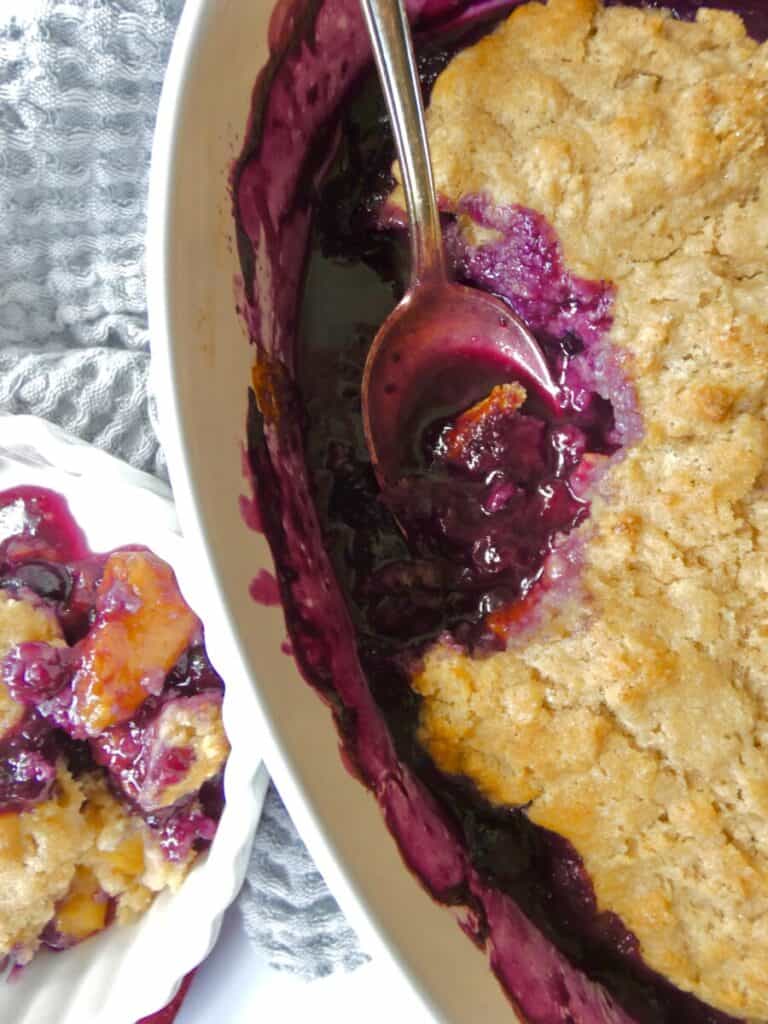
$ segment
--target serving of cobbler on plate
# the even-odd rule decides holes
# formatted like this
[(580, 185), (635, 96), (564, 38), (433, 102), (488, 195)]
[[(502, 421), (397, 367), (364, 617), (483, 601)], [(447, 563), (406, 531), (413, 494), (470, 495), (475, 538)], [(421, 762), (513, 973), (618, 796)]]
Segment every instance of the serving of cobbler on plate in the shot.
[[(294, 640), (305, 674), (332, 704), (350, 763), (380, 801), (406, 861), (439, 901), (464, 908), (462, 923), (490, 960), (523, 1019), (533, 1022), (717, 1022), (768, 1019), (768, 557), (768, 10), (764, 3), (603, 4), (599, 0), (411, 5), (447, 252), (457, 279), (503, 297), (537, 337), (561, 390), (558, 410), (514, 380), (459, 408), (425, 408), (411, 468), (390, 494), (379, 494), (360, 426), (360, 379), (370, 341), (408, 283), (403, 203), (378, 84), (361, 50), (333, 51), (332, 29), (352, 8), (330, 0), (278, 25), (268, 95), (234, 180), (249, 327), (256, 352), (249, 447)], [(259, 286), (255, 268), (264, 254), (289, 268), (270, 292)], [(269, 300), (282, 326), (268, 334), (256, 314)], [(301, 160), (278, 143), (290, 132), (306, 146)], [(272, 145), (272, 178), (260, 156)], [(322, 597), (307, 581), (328, 578)], [(278, 189), (274, 160), (286, 161)], [(338, 654), (343, 633), (353, 653)]]
[(10, 966), (24, 966), (40, 947), (64, 949), (116, 922), (131, 920), (147, 908), (157, 892), (178, 887), (198, 853), (212, 841), (222, 807), (222, 772), (230, 749), (221, 722), (222, 683), (206, 656), (201, 622), (184, 601), (170, 566), (144, 547), (127, 548), (93, 555), (61, 496), (38, 487), (22, 487), (0, 493), (0, 959)]

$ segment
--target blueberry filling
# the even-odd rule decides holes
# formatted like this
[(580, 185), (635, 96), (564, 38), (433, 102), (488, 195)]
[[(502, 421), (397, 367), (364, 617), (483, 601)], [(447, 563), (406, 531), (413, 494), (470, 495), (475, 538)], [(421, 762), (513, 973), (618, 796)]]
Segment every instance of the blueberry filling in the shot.
[[(434, 629), (450, 625), (457, 637), (474, 647), (479, 641), (503, 643), (505, 610), (528, 594), (541, 578), (546, 557), (556, 548), (557, 542), (588, 517), (589, 503), (574, 490), (573, 477), (583, 476), (587, 455), (612, 454), (613, 413), (610, 404), (595, 394), (588, 395), (584, 410), (555, 417), (543, 403), (512, 384), (496, 386), (486, 398), (458, 416), (430, 421), (422, 435), (420, 464), (382, 493), (381, 498), (406, 531), (409, 559), (375, 568), (367, 585), (377, 598), (370, 606), (369, 619), (375, 633), (408, 637), (413, 621), (406, 606), (397, 614), (395, 594), (424, 587), (440, 598), (440, 608), (449, 602), (459, 622), (444, 622), (441, 614), (436, 617)], [(565, 365), (567, 357), (563, 352), (559, 361)]]
[(69, 648), (61, 648), (38, 642), (24, 642), (14, 646), (2, 662), (2, 678), (12, 698), (18, 702), (28, 706), (36, 707), (53, 697), (67, 685), (72, 676), (72, 660)]
[[(491, 400), (476, 368), (472, 368), (473, 409), (460, 396), (435, 394), (413, 429), (405, 477), (381, 495), (372, 473), (361, 430), (359, 386), (366, 354), (376, 329), (407, 285), (407, 246), (402, 231), (385, 227), (393, 148), (380, 128), (384, 120), (375, 81), (363, 82), (342, 115), (341, 143), (318, 192), (299, 322), (298, 383), (309, 424), (306, 434), (309, 462), (319, 510), (339, 578), (351, 600), (351, 610), (366, 634), (408, 645), (421, 643), (447, 630), (471, 649), (503, 646), (516, 604), (542, 580), (547, 558), (588, 515), (586, 492), (607, 459), (641, 432), (633, 394), (604, 338), (611, 324), (612, 286), (574, 277), (564, 267), (555, 235), (540, 215), (521, 208), (496, 208), (482, 196), (467, 197), (456, 212), (495, 232), (500, 240), (472, 248), (459, 236), (452, 214), (445, 215), (446, 245), (457, 278), (500, 294), (535, 332), (560, 388), (561, 409), (557, 412), (532, 391), (514, 403)], [(424, 45), (420, 57), (425, 93), (455, 47), (475, 38), (475, 27), (446, 43)], [(604, 367), (599, 380), (593, 369), (599, 357)], [(395, 522), (405, 526), (407, 544)]]
[(32, 560), (16, 566), (14, 573), (3, 580), (3, 586), (10, 590), (18, 589), (24, 587), (29, 589), (48, 602), (65, 604), (71, 593), (73, 582), (69, 573), (65, 567), (42, 561)]
[(30, 711), (21, 721), (18, 726), (0, 740), (0, 812), (28, 810), (49, 797), (55, 784), (56, 776), (56, 763), (60, 749), (59, 745), (47, 722), (36, 711)]

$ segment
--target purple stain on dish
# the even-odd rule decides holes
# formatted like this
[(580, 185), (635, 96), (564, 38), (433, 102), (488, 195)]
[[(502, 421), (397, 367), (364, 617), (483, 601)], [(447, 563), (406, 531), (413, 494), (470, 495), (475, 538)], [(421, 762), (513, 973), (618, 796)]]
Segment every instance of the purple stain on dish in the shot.
[(572, 970), (565, 959), (557, 954), (545, 937), (536, 929), (508, 896), (487, 886), (475, 875), (472, 879), (472, 886), (483, 909), (489, 937), (488, 942), (491, 966), (504, 986), (511, 992), (517, 1005), (530, 1024), (616, 1024), (630, 1024), (635, 1019), (617, 1005), (605, 989), (578, 972)]
[[(728, 1018), (674, 988), (643, 965), (634, 938), (615, 917), (599, 914), (584, 866), (569, 844), (532, 824), (520, 809), (489, 807), (463, 782), (440, 777), (413, 739), (418, 705), (403, 667), (446, 628), (461, 645), (482, 615), (510, 600), (520, 623), (534, 621), (551, 595), (577, 587), (582, 539), (575, 532), (546, 552), (537, 586), (545, 595), (531, 605), (519, 600), (520, 588), (478, 587), (469, 604), (452, 574), (451, 560), (411, 552), (377, 493), (360, 426), (360, 377), (369, 341), (401, 293), (408, 259), (402, 230), (379, 216), (389, 190), (392, 149), (375, 81), (360, 75), (368, 56), (355, 0), (330, 0), (309, 5), (282, 3), (271, 24), (272, 57), (255, 90), (247, 146), (232, 178), (245, 288), (244, 315), (257, 364), (248, 422), (249, 455), (258, 483), (257, 501), (280, 575), (294, 654), (305, 676), (331, 707), (342, 737), (344, 762), (376, 795), (407, 864), (437, 899), (461, 907), (463, 927), (490, 955), (491, 965), (523, 1017), (534, 1024), (725, 1024)], [(614, 288), (607, 282), (589, 282), (568, 273), (552, 228), (532, 210), (495, 207), (483, 196), (470, 196), (460, 212), (500, 233), (496, 242), (471, 248), (448, 226), (448, 241), (459, 272), (468, 282), (500, 292), (529, 319), (579, 413), (596, 411), (591, 422), (548, 423), (529, 428), (550, 445), (540, 465), (519, 468), (529, 485), (545, 461), (571, 493), (551, 496), (584, 510), (612, 464), (643, 430), (621, 355), (608, 342)], [(449, 32), (432, 43), (423, 35), (420, 62), (426, 91), (453, 51), (491, 25), (502, 4), (426, 0), (410, 7), (421, 28), (441, 26)], [(486, 479), (485, 513), (498, 516), (515, 501), (525, 480)], [(755, 35), (768, 36), (768, 7), (736, 3)], [(691, 16), (698, 4), (676, 4), (680, 16)], [(475, 457), (470, 451), (462, 471), (471, 479)], [(319, 195), (313, 222), (307, 196)], [(483, 26), (471, 20), (478, 13), (492, 16)]]
[(257, 500), (254, 498), (249, 498), (242, 494), (239, 498), (239, 506), (242, 519), (246, 526), (255, 532), (259, 533), (263, 532), (263, 526)]
[(267, 569), (262, 569), (251, 581), (249, 585), (249, 594), (254, 601), (265, 606), (276, 606), (280, 605), (281, 601), (280, 591), (278, 583), (274, 576)]
[(80, 940), (75, 938), (60, 931), (57, 927), (54, 918), (45, 927), (40, 935), (40, 942), (42, 946), (54, 952), (63, 952), (77, 945)]
[[(246, 448), (243, 444), (241, 452), (241, 462), (242, 474), (248, 485), (250, 495), (239, 495), (239, 505), (241, 517), (247, 527), (257, 533), (263, 533), (263, 525), (258, 501), (256, 497), (256, 482)], [(240, 282), (240, 293), (242, 293), (242, 279), (238, 278)], [(239, 313), (243, 307), (239, 307)]]

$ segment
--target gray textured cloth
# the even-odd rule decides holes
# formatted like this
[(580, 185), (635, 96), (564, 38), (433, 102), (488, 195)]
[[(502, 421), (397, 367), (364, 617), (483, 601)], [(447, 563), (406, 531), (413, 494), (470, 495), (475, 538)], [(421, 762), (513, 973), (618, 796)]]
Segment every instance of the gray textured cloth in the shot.
[(367, 958), (360, 949), (355, 934), (341, 915), (337, 904), (311, 860), (275, 790), (272, 786), (268, 793), (240, 901), (247, 932), (260, 946), (269, 950), (272, 965), (309, 977), (327, 975), (339, 968), (352, 969), (362, 964)]
[[(40, 415), (144, 469), (166, 476), (163, 454), (153, 430), (147, 384), (150, 359), (143, 270), (146, 197), (152, 132), (165, 66), (184, 0), (0, 0), (0, 411)], [(240, 902), (248, 932), (278, 966), (311, 978), (362, 961), (355, 938), (313, 865), (275, 792), (271, 789)]]

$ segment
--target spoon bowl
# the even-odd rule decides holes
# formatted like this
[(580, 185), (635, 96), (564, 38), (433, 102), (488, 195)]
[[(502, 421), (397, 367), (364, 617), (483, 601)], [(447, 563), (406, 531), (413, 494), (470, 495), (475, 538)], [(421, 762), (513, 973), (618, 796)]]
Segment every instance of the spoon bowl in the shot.
[(378, 331), (366, 360), (363, 379), (363, 424), (367, 445), (382, 491), (395, 484), (402, 475), (412, 446), (418, 441), (416, 426), (425, 412), (458, 413), (489, 393), (493, 385), (516, 380), (557, 409), (558, 389), (535, 339), (502, 299), (463, 285), (443, 281), (410, 290)]

